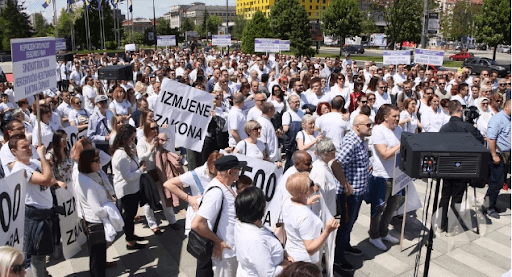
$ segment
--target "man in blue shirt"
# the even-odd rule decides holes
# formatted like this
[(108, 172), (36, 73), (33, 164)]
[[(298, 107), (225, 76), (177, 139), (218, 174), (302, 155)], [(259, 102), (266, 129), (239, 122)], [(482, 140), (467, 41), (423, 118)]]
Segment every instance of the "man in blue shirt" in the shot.
[[(356, 116), (354, 120), (353, 129), (345, 135), (342, 141), (342, 147), (336, 158), (343, 170), (347, 182), (338, 182), (337, 187), (338, 206), (341, 214), (340, 226), (337, 233), (334, 269), (349, 272), (353, 271), (354, 267), (345, 259), (345, 252), (357, 256), (362, 255), (362, 251), (350, 245), (350, 234), (354, 224), (357, 219), (360, 207), (364, 196), (367, 191), (367, 185), (369, 174), (369, 166), (368, 147), (364, 142), (364, 138), (370, 136), (372, 131), (372, 122), (368, 116), (361, 114)], [(339, 178), (335, 173), (341, 169), (336, 170), (336, 163), (333, 163), (333, 172), (339, 181)]]
[(488, 216), (497, 219), (501, 218), (498, 213), (503, 211), (496, 208), (496, 204), (498, 195), (504, 183), (505, 178), (507, 174), (507, 170), (510, 166), (511, 140), (511, 101), (510, 99), (505, 102), (503, 110), (491, 118), (488, 124), (488, 130), (487, 134), (488, 140), (488, 146), (490, 151), (491, 157), (489, 164), (489, 168), (491, 176), (483, 207), (483, 210), (486, 211)]
[(108, 149), (110, 134), (110, 129), (109, 122), (111, 122), (107, 119), (112, 117), (107, 115), (109, 111), (107, 110), (108, 104), (108, 97), (105, 95), (99, 95), (95, 97), (96, 107), (90, 117), (87, 132), (87, 136), (91, 141), (95, 142), (97, 148), (104, 151), (108, 153)]

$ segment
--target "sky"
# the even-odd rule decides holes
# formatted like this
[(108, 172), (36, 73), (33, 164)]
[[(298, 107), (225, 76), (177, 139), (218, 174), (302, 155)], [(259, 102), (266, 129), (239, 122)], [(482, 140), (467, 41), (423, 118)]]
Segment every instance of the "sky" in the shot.
[[(185, 5), (194, 2), (202, 2), (208, 5), (226, 5), (226, 0), (180, 0), (176, 1), (160, 0), (154, 0), (155, 4), (155, 12), (156, 18), (163, 16), (165, 13), (170, 12), (170, 7), (173, 5)], [(25, 0), (25, 6), (27, 14), (37, 13), (41, 12), (48, 21), (52, 21), (53, 11), (53, 1), (45, 10), (42, 6), (45, 0)], [(133, 0), (133, 17), (136, 18), (140, 17), (143, 18), (153, 18), (153, 9), (152, 0)], [(55, 0), (57, 3), (57, 14), (60, 14), (60, 10), (66, 6), (66, 0)], [(126, 0), (124, 0), (120, 5), (120, 7), (122, 14), (126, 15), (127, 9)], [(228, 5), (232, 6), (236, 5), (236, 0), (228, 0)]]

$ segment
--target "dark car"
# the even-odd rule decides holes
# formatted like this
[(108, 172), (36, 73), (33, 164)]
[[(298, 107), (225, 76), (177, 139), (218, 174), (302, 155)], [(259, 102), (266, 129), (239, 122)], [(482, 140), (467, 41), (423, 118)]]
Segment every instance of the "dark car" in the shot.
[(364, 54), (365, 51), (363, 46), (359, 45), (351, 45), (344, 47), (342, 50), (343, 54), (360, 54)]
[(511, 66), (510, 64), (506, 65), (502, 65), (498, 64), (495, 60), (487, 58), (481, 57), (472, 57), (465, 60), (461, 66), (470, 68), (472, 73), (476, 74), (480, 74), (484, 70), (490, 71), (495, 70), (497, 71), (500, 77), (504, 77), (510, 74)]

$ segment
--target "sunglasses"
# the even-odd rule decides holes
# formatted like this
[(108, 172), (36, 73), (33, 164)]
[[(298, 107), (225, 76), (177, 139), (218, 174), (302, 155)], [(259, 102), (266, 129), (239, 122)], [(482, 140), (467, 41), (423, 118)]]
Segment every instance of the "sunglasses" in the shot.
[(77, 105), (83, 104), (81, 103), (83, 102), (79, 101), (74, 103)]
[(446, 83), (439, 83), (439, 85), (446, 85)]
[(158, 130), (160, 128), (156, 127), (152, 127), (149, 129), (154, 130)]
[(363, 125), (367, 127), (367, 128), (371, 128), (373, 124), (374, 123), (368, 123), (366, 124), (357, 124), (359, 125)]
[(20, 274), (22, 270), (26, 268), (26, 264), (24, 261), (23, 263), (18, 265), (14, 265), (12, 268), (12, 272), (16, 275), (19, 275)]
[(383, 86), (378, 88), (382, 89), (386, 89), (388, 87)]
[(507, 84), (501, 83), (503, 84), (499, 84), (499, 86), (505, 86)]
[(361, 101), (361, 103), (365, 104), (369, 101)]
[(375, 101), (375, 98), (368, 98), (368, 101)]

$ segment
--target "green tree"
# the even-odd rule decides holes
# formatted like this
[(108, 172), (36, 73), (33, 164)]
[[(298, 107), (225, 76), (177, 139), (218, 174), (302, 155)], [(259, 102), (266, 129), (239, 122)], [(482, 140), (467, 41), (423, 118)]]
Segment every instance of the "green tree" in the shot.
[(361, 35), (367, 38), (365, 39), (368, 41), (369, 41), (370, 35), (374, 33), (378, 33), (379, 31), (379, 29), (376, 24), (375, 21), (374, 17), (370, 14), (366, 15), (368, 16), (364, 16), (364, 19), (361, 24)]
[(209, 14), (205, 8), (203, 15), (203, 20), (201, 24), (196, 25), (196, 30), (199, 36), (199, 37), (203, 38), (207, 37), (208, 29), (207, 23), (209, 16)]
[(23, 2), (18, 6), (17, 1), (11, 0), (7, 0), (6, 5), (1, 11), (0, 22), (0, 34), (2, 39), (2, 43), (1, 47), (3, 51), (10, 51), (10, 40), (14, 38), (24, 38), (32, 36), (32, 28), (29, 23), (28, 16), (24, 11)]
[(460, 40), (464, 36), (474, 37), (476, 34), (476, 18), (481, 14), (482, 10), (481, 5), (471, 4), (468, 0), (463, 0), (455, 3), (453, 9), (448, 11), (441, 16), (440, 25), (440, 31), (443, 37), (453, 40)]
[[(96, 49), (100, 49), (100, 20), (98, 12), (98, 5), (96, 1), (90, 1), (90, 6), (88, 10), (90, 34), (92, 47)], [(82, 47), (82, 49), (86, 49), (87, 45), (86, 40), (86, 33), (85, 8), (78, 8), (73, 15), (73, 19), (75, 22), (74, 29), (75, 33), (76, 45)], [(102, 5), (105, 27), (105, 41), (115, 41), (114, 27), (114, 21), (112, 9), (106, 0), (102, 0)], [(121, 37), (124, 37), (124, 29), (121, 27), (120, 31)], [(118, 26), (122, 26), (121, 22)]]
[(510, 1), (506, 0), (483, 0), (482, 15), (477, 17), (476, 24), (478, 28), (477, 37), (477, 41), (482, 42), (494, 47), (493, 55), (493, 59), (496, 59), (496, 49), (498, 44), (506, 44), (510, 45), (511, 41), (511, 10)]
[(273, 32), (271, 27), (270, 22), (261, 11), (257, 11), (254, 15), (252, 19), (248, 21), (247, 25), (246, 25), (242, 34), (242, 47), (241, 45), (242, 52), (251, 54), (254, 53), (254, 38), (273, 38)]
[(128, 44), (132, 43), (139, 44), (143, 44), (144, 42), (144, 34), (139, 32), (134, 32), (128, 31), (127, 30), (126, 35), (123, 41), (124, 44)]
[(194, 31), (196, 27), (194, 21), (190, 18), (185, 18), (181, 25), (181, 32), (185, 33), (187, 31)]
[(156, 29), (157, 35), (169, 35), (174, 34), (174, 30), (170, 27), (170, 21), (169, 21), (162, 17), (161, 17), (157, 19), (156, 24)]
[(330, 5), (323, 14), (323, 28), (325, 34), (339, 39), (340, 49), (340, 55), (342, 55), (342, 48), (345, 43), (345, 38), (349, 37), (353, 37), (361, 34), (362, 15), (356, 0), (332, 0)]
[(270, 17), (270, 23), (276, 37), (286, 40), (290, 40), (290, 49), (295, 55), (300, 56), (304, 55), (309, 56), (316, 54), (316, 50), (310, 47), (314, 45), (311, 36), (311, 27), (309, 24), (309, 18), (305, 8), (298, 0), (277, 0), (271, 8)]
[(218, 32), (218, 27), (221, 26), (223, 21), (222, 20), (219, 16), (215, 15), (212, 15), (208, 17), (206, 27), (207, 25), (207, 32), (209, 32), (212, 34), (217, 34)]
[(57, 24), (59, 38), (60, 37), (66, 38), (71, 36), (71, 28), (74, 24), (74, 20), (71, 19), (76, 17), (77, 16), (73, 17), (76, 12), (70, 13), (65, 12), (65, 9), (63, 8), (60, 13)]
[(232, 31), (232, 37), (236, 39), (241, 39), (243, 31), (247, 23), (247, 20), (241, 15), (239, 15), (235, 17), (234, 21), (234, 25)]
[(54, 29), (52, 25), (48, 24), (48, 23), (44, 17), (40, 13), (36, 13), (35, 15), (34, 24), (34, 37), (38, 37), (53, 36), (54, 34)]
[(396, 0), (392, 2), (388, 2), (388, 5), (385, 9), (385, 15), (386, 23), (385, 32), (388, 44), (394, 49), (395, 43), (400, 43), (400, 49), (402, 49), (402, 45), (404, 41), (414, 42), (417, 43), (421, 40), (422, 28), (423, 1), (413, 0)]

